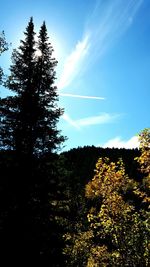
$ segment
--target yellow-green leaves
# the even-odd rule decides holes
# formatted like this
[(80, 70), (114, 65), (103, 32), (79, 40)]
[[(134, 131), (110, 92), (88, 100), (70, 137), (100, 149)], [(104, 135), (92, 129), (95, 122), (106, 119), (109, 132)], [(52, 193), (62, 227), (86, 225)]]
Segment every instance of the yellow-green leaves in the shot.
[[(150, 129), (150, 128), (148, 128), (144, 130), (139, 134), (140, 148), (141, 152), (141, 156), (138, 158), (135, 159), (139, 162), (141, 171), (146, 174), (148, 175), (150, 181)], [(149, 190), (150, 188), (150, 182), (149, 183)]]
[(120, 158), (117, 162), (113, 162), (108, 158), (99, 158), (96, 165), (94, 178), (85, 186), (85, 194), (88, 201), (88, 207), (87, 218), (80, 229), (84, 229), (76, 232), (69, 240), (73, 243), (68, 249), (71, 260), (69, 266), (104, 267), (110, 266), (115, 267), (122, 267), (126, 266), (131, 267), (136, 267), (141, 266), (148, 267), (150, 263), (149, 261), (150, 255), (150, 215), (148, 207), (150, 203), (150, 197), (149, 193), (150, 189), (150, 130), (146, 129), (139, 135), (141, 155), (136, 160), (139, 164), (139, 168), (141, 172), (140, 177), (130, 177), (127, 175), (123, 161)]
[[(97, 202), (96, 206), (91, 207), (87, 216), (90, 227), (94, 234), (94, 238), (96, 241), (91, 248), (87, 266), (149, 266), (149, 261), (150, 245), (149, 241), (150, 231), (150, 223), (148, 210), (144, 208), (143, 203), (149, 204), (150, 202), (149, 192), (150, 188), (150, 130), (146, 129), (139, 135), (141, 156), (136, 159), (139, 164), (139, 168), (145, 177), (141, 178), (142, 180), (138, 182), (131, 177), (131, 179), (125, 172), (125, 168), (122, 160), (120, 159), (117, 163), (109, 161), (109, 158), (99, 158), (99, 159), (96, 165), (95, 174), (92, 180), (86, 185), (85, 192), (87, 198)], [(131, 201), (130, 199), (129, 191), (132, 196)], [(136, 201), (138, 201), (139, 205), (138, 207)], [(128, 192), (128, 197), (126, 196)]]
[(108, 196), (114, 192), (118, 192), (119, 190), (125, 186), (127, 178), (125, 174), (125, 169), (122, 160), (120, 159), (116, 165), (114, 162), (109, 162), (111, 161), (107, 158), (103, 158), (105, 159), (100, 158), (97, 163), (96, 166), (95, 175), (91, 182), (88, 183), (86, 187), (86, 193), (85, 193), (87, 198), (93, 198), (97, 196), (104, 198)]

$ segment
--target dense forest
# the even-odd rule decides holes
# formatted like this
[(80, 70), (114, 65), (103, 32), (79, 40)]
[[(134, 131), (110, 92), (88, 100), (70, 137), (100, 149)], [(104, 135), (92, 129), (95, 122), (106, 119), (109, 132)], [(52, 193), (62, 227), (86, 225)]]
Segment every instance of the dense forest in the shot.
[[(140, 149), (128, 149), (104, 148), (89, 146), (75, 148), (65, 152), (58, 152), (66, 138), (56, 126), (64, 110), (58, 107), (58, 96), (55, 84), (55, 69), (57, 62), (53, 55), (53, 49), (48, 37), (45, 21), (41, 26), (37, 42), (35, 36), (33, 18), (31, 18), (24, 33), (25, 39), (21, 40), (19, 48), (14, 50), (12, 56), (12, 64), (10, 68), (10, 75), (4, 79), (4, 73), (0, 67), (0, 83), (14, 94), (0, 99), (0, 227), (1, 259), (6, 263), (11, 260), (11, 264), (19, 263), (20, 267), (23, 263), (44, 266), (81, 266), (94, 267), (103, 266), (124, 267), (149, 266), (150, 240), (150, 222), (149, 218), (150, 190), (150, 129), (143, 129), (139, 135)], [(0, 36), (0, 55), (9, 48), (5, 38), (4, 31)]]

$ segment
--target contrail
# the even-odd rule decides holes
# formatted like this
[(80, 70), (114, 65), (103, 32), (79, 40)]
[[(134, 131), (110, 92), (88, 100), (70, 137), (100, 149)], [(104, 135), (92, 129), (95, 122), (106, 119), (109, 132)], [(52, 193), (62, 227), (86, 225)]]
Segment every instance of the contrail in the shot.
[(105, 100), (105, 98), (104, 97), (94, 96), (90, 96), (80, 95), (65, 93), (61, 93), (58, 95), (62, 96), (71, 97), (77, 98), (90, 99)]

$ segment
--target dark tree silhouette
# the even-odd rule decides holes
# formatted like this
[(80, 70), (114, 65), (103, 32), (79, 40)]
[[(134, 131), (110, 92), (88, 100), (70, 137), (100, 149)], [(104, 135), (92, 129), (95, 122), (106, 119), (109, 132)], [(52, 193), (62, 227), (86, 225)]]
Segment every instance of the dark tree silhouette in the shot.
[[(0, 34), (0, 57), (1, 55), (1, 54), (7, 50), (8, 50), (8, 43), (6, 41), (4, 32), (3, 30)], [(0, 65), (0, 85), (2, 83), (3, 71), (3, 70)]]
[[(0, 146), (3, 153), (7, 155), (1, 170), (3, 170), (1, 186), (3, 208), (0, 224), (3, 238), (0, 240), (4, 240), (3, 247), (8, 256), (11, 252), (15, 261), (22, 254), (22, 260), (28, 259), (32, 256), (35, 259), (45, 261), (49, 258), (54, 260), (53, 251), (59, 244), (54, 245), (55, 241), (58, 242), (54, 217), (52, 213), (51, 205), (52, 201), (55, 197), (55, 192), (53, 192), (52, 181), (59, 177), (58, 171), (54, 170), (56, 158), (54, 153), (65, 139), (57, 128), (57, 123), (63, 111), (57, 105), (58, 98), (56, 85), (54, 85), (55, 79), (55, 69), (57, 62), (52, 55), (53, 49), (48, 40), (47, 30), (44, 22), (40, 30), (37, 43), (35, 40), (35, 36), (33, 20), (31, 17), (25, 32), (25, 39), (21, 41), (19, 48), (14, 50), (12, 56), (12, 64), (10, 68), (10, 75), (6, 85), (14, 94), (0, 100)], [(45, 157), (49, 157), (49, 167), (47, 168)], [(56, 264), (51, 263), (51, 266), (56, 266)]]
[(15, 150), (19, 155), (26, 155), (29, 159), (35, 154), (43, 154), (46, 152), (52, 152), (58, 145), (64, 141), (64, 138), (62, 137), (57, 129), (56, 125), (61, 114), (62, 114), (63, 110), (57, 107), (56, 103), (58, 99), (57, 90), (56, 86), (54, 85), (55, 79), (55, 69), (57, 62), (52, 56), (53, 49), (51, 45), (48, 41), (47, 31), (45, 21), (41, 27), (37, 43), (35, 43), (34, 35), (35, 36), (33, 20), (31, 18), (25, 33), (25, 41), (22, 40), (19, 49), (14, 51), (12, 55), (12, 61), (13, 63), (10, 68), (11, 74), (7, 83), (7, 87), (15, 93), (15, 96), (5, 98), (1, 100), (1, 114), (2, 114), (0, 135), (1, 137), (1, 144), (3, 148)]

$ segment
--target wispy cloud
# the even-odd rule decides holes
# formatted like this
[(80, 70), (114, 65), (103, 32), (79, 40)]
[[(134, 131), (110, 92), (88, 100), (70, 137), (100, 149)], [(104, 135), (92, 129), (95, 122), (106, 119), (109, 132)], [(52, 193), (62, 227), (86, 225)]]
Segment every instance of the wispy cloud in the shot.
[(127, 0), (129, 1), (117, 0), (113, 1), (111, 0), (105, 1), (97, 0), (96, 4), (88, 18), (85, 22), (85, 28), (83, 31), (83, 36), (80, 41), (78, 41), (75, 47), (65, 60), (61, 75), (58, 84), (58, 89), (62, 89), (67, 86), (73, 81), (76, 76), (90, 66), (94, 62), (99, 59), (114, 42), (128, 29), (133, 22), (136, 14), (142, 4), (143, 0)]
[(115, 147), (113, 148), (128, 148), (130, 149), (139, 147), (139, 143), (138, 138), (137, 136), (134, 136), (128, 140), (122, 140), (121, 137), (116, 137), (107, 141), (103, 146), (104, 148), (108, 147), (111, 148)]
[(71, 119), (69, 115), (65, 113), (63, 116), (63, 119), (69, 123), (69, 124), (77, 129), (81, 129), (82, 127), (94, 125), (100, 124), (111, 123), (115, 121), (119, 116), (120, 115), (116, 114), (103, 113), (97, 116), (93, 116), (80, 119), (76, 120)]
[(69, 115), (66, 113), (64, 113), (62, 117), (68, 124), (74, 127), (79, 130), (80, 128), (78, 124), (77, 124), (75, 120), (71, 119)]
[(64, 64), (61, 76), (59, 81), (57, 85), (59, 90), (69, 85), (70, 83), (77, 74), (81, 63), (87, 53), (87, 52), (89, 48), (89, 43), (88, 39), (89, 39), (88, 35), (86, 34), (80, 42), (79, 40), (74, 49), (71, 53), (66, 59)]
[(80, 119), (76, 121), (79, 126), (86, 126), (100, 124), (109, 123), (114, 121), (118, 116), (119, 115), (114, 115), (107, 113), (103, 113), (97, 116), (88, 117), (86, 118)]
[(62, 93), (58, 94), (61, 96), (72, 97), (77, 98), (90, 99), (105, 100), (105, 98), (103, 97), (96, 96), (92, 96), (78, 95), (66, 93)]

